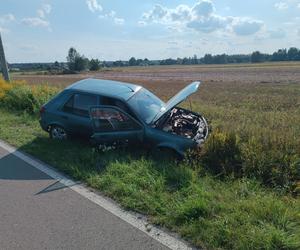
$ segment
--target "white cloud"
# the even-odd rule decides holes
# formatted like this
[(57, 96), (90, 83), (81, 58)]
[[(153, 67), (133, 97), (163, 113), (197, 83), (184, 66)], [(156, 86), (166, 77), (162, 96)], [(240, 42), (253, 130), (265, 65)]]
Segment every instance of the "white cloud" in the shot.
[(100, 12), (103, 10), (102, 6), (96, 1), (98, 0), (86, 0), (87, 5), (90, 11), (93, 12), (99, 11)]
[(263, 22), (257, 20), (253, 20), (248, 18), (235, 18), (233, 22), (232, 27), (233, 31), (238, 35), (243, 36), (251, 35), (257, 33), (263, 26), (264, 25)]
[(50, 13), (52, 9), (51, 5), (49, 4), (44, 4), (42, 7), (42, 8), (46, 14), (50, 14)]
[(298, 3), (297, 8), (299, 8), (300, 10), (300, 3)]
[(37, 10), (37, 13), (38, 17), (43, 18), (45, 18), (48, 13), (49, 15), (51, 11), (52, 9), (52, 8), (50, 4), (43, 4), (41, 8)]
[(123, 18), (119, 18), (115, 17), (114, 19), (114, 23), (117, 25), (123, 25), (125, 21)]
[(10, 14), (8, 14), (1, 16), (0, 17), (0, 23), (4, 24), (2, 23), (7, 23), (15, 21), (15, 19), (14, 15), (9, 13)]
[(112, 12), (101, 15), (97, 16), (101, 19), (105, 19), (114, 18), (115, 16), (115, 12), (114, 11), (110, 11)]
[(157, 22), (164, 23), (167, 15), (168, 13), (168, 11), (164, 9), (164, 7), (158, 4), (156, 4), (152, 10), (147, 13), (144, 13), (143, 15), (143, 19), (145, 19), (145, 21), (153, 22)]
[(263, 22), (249, 18), (241, 17), (221, 16), (216, 14), (216, 10), (214, 5), (211, 0), (199, 0), (195, 5), (191, 7), (187, 5), (179, 5), (173, 9), (167, 8), (161, 5), (155, 5), (153, 9), (147, 12), (142, 15), (142, 20), (138, 23), (144, 22), (144, 24), (151, 23), (159, 23), (168, 26), (169, 29), (182, 30), (188, 28), (195, 30), (200, 32), (209, 33), (220, 30), (227, 31), (231, 31), (236, 34), (242, 36), (255, 34), (257, 32), (263, 27)]
[(5, 28), (6, 25), (16, 20), (14, 15), (10, 13), (5, 15), (0, 16), (0, 32), (6, 33), (9, 32), (9, 29)]
[(107, 16), (112, 18), (116, 17), (116, 12), (115, 11), (112, 11), (106, 15), (109, 15)]
[(39, 9), (38, 8), (37, 13), (38, 17), (43, 18), (45, 18), (45, 14), (43, 10)]
[(167, 8), (162, 6), (163, 5), (156, 4), (153, 9), (148, 12), (144, 13), (143, 16), (144, 21), (157, 23), (168, 24), (186, 22), (192, 21), (200, 17), (207, 18), (215, 12), (215, 8), (213, 4), (210, 0), (201, 0), (196, 3), (192, 8), (187, 5), (182, 5), (184, 4), (179, 5), (174, 9)]
[(27, 17), (29, 18), (24, 18), (20, 21), (24, 24), (28, 26), (35, 27), (49, 27), (50, 23), (49, 22), (38, 17)]
[(175, 10), (171, 11), (169, 11), (170, 13), (169, 12), (170, 17), (169, 18), (173, 21), (183, 21), (191, 18), (191, 11), (189, 7), (190, 6), (184, 5), (178, 5)]
[(209, 0), (204, 0), (200, 1), (193, 7), (192, 12), (197, 16), (209, 16), (215, 12), (215, 8), (213, 3)]
[(52, 8), (50, 4), (43, 4), (37, 11), (37, 17), (31, 17), (23, 18), (21, 21), (22, 24), (32, 27), (47, 27), (49, 31), (51, 31), (50, 24), (50, 23), (47, 19), (46, 21), (46, 16), (51, 13)]
[(210, 16), (198, 18), (199, 19), (195, 19), (187, 23), (187, 27), (192, 28), (198, 31), (204, 32), (205, 33), (209, 33), (215, 31), (219, 29), (223, 29), (228, 25), (228, 21), (226, 18), (216, 15), (210, 15)]
[(104, 19), (113, 20), (113, 22), (117, 25), (123, 25), (125, 23), (125, 19), (118, 17), (117, 18), (117, 13), (114, 11), (109, 11), (111, 12), (101, 15), (99, 15), (99, 18)]
[(285, 10), (289, 8), (288, 4), (285, 2), (279, 2), (275, 3), (274, 7), (279, 10)]
[(5, 33), (9, 32), (9, 30), (4, 28), (0, 26), (0, 31), (1, 33)]

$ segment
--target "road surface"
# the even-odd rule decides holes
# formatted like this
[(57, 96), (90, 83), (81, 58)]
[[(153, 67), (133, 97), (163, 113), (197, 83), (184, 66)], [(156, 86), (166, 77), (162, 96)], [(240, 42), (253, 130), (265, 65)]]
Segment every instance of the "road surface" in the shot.
[(156, 249), (170, 249), (158, 241), (96, 204), (54, 179), (24, 161), (0, 146), (0, 249), (4, 250), (11, 249), (84, 249)]

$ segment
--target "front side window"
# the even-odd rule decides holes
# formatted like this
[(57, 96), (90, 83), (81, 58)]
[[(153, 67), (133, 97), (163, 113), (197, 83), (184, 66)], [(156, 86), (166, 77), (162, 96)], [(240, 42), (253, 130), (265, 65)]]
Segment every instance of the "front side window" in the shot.
[(63, 110), (66, 112), (72, 113), (80, 116), (84, 116), (88, 117), (89, 115), (89, 110), (91, 106), (96, 106), (97, 104), (97, 96), (93, 95), (83, 94), (74, 94), (67, 102), (64, 106)]
[(139, 124), (126, 114), (122, 112), (117, 109), (106, 107), (93, 107), (95, 108), (91, 108), (91, 110), (90, 115), (94, 126), (95, 132), (103, 132), (118, 131), (122, 131), (137, 130), (141, 128)]
[(100, 105), (111, 106), (113, 106), (117, 107), (126, 113), (130, 115), (136, 119), (136, 118), (133, 112), (128, 108), (126, 104), (121, 101), (120, 100), (108, 97), (102, 97), (101, 100)]

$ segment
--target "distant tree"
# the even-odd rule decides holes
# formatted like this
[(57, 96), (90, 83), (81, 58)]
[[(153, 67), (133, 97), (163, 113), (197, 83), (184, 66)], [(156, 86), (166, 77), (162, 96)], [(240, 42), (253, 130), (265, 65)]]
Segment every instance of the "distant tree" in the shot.
[(131, 57), (129, 61), (129, 66), (136, 66), (137, 65), (137, 61), (136, 61), (135, 57)]
[(87, 69), (89, 64), (89, 60), (82, 55), (81, 55), (77, 52), (75, 48), (71, 47), (68, 52), (67, 60), (68, 64), (68, 66), (69, 70), (74, 71), (82, 71)]
[(221, 54), (223, 55), (217, 55), (213, 57), (213, 63), (218, 64), (226, 64), (227, 62), (227, 55), (225, 54)]
[(68, 52), (67, 60), (68, 64), (68, 66), (69, 70), (74, 71), (75, 71), (75, 64), (76, 58), (80, 56), (78, 52), (77, 52), (75, 48), (71, 47)]
[(192, 64), (196, 64), (195, 65), (199, 63), (198, 60), (197, 55), (194, 55), (192, 59)]
[(293, 61), (300, 60), (299, 54), (300, 56), (300, 50), (296, 49), (298, 48), (292, 47), (288, 50), (287, 55), (289, 61)]
[(61, 67), (60, 66), (59, 62), (57, 61), (54, 62), (54, 67), (57, 68)]
[(79, 56), (81, 57), (77, 57), (75, 61), (75, 70), (78, 71), (82, 71), (88, 69), (89, 64), (89, 60), (83, 56)]
[(252, 53), (251, 57), (251, 61), (252, 63), (256, 63), (263, 62), (264, 60), (264, 55), (258, 51), (256, 51)]
[(184, 57), (182, 60), (182, 64), (184, 65), (188, 65), (192, 63), (189, 62), (191, 61), (190, 58)]
[(203, 63), (206, 64), (212, 64), (213, 62), (213, 56), (210, 54), (206, 54), (203, 59)]
[(274, 52), (271, 58), (272, 61), (284, 61), (288, 60), (287, 50), (285, 49), (280, 49), (276, 52)]
[(136, 61), (136, 65), (139, 66), (143, 65), (143, 60), (141, 59), (137, 59)]
[(162, 60), (160, 61), (160, 65), (173, 65), (177, 64), (177, 60), (171, 59), (173, 58), (167, 58), (169, 59)]
[(108, 67), (111, 66), (107, 63), (109, 62), (103, 61), (103, 67)]
[(183, 60), (181, 58), (177, 58), (177, 60), (176, 64), (181, 65)]
[(124, 65), (123, 61), (120, 60), (116, 60), (118, 61), (113, 62), (113, 66), (118, 67), (123, 67)]
[(89, 69), (92, 71), (97, 71), (99, 70), (101, 66), (101, 62), (97, 59), (91, 59), (89, 63)]

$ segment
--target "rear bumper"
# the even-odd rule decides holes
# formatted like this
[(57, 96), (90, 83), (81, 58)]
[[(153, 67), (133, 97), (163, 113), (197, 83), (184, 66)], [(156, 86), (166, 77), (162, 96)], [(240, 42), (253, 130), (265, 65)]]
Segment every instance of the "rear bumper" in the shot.
[(48, 132), (48, 126), (41, 118), (39, 121), (41, 127), (44, 131)]

